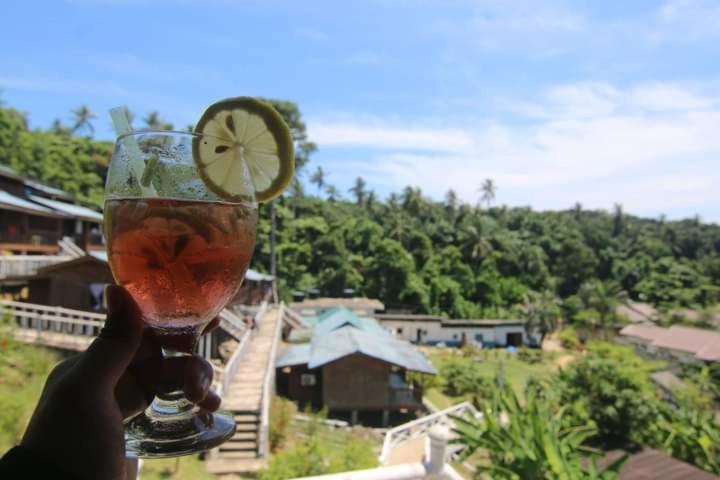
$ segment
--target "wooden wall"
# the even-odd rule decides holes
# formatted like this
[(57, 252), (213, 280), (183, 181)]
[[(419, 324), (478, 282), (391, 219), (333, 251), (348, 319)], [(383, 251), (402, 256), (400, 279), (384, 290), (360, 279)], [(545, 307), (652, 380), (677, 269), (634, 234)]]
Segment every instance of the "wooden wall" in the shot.
[(330, 410), (375, 409), (387, 408), (389, 401), (389, 378), (392, 365), (361, 354), (355, 354), (340, 359), (322, 367), (323, 375), (323, 402)]

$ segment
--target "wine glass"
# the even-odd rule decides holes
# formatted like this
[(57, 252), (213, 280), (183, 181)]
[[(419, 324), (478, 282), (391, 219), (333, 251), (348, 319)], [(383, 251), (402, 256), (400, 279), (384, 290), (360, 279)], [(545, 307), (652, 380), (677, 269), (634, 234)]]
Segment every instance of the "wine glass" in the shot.
[[(198, 172), (193, 155), (193, 145), (211, 139), (195, 133), (160, 131), (141, 131), (118, 136), (107, 176), (104, 226), (110, 267), (117, 283), (126, 288), (139, 307), (145, 324), (154, 331), (165, 357), (190, 356), (203, 329), (237, 293), (249, 264), (255, 243), (257, 212), (252, 181), (246, 169), (239, 169), (245, 189), (242, 201), (230, 202), (223, 200), (206, 187)], [(126, 456), (131, 457), (172, 457), (213, 448), (231, 437), (235, 431), (234, 418), (226, 412), (211, 413), (201, 410), (186, 399), (181, 390), (157, 396), (146, 410), (126, 423)]]

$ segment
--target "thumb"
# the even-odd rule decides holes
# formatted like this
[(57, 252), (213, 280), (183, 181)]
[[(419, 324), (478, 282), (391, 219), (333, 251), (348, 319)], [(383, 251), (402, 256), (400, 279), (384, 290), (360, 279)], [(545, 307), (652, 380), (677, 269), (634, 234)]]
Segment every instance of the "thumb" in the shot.
[(141, 343), (143, 327), (142, 318), (139, 308), (128, 292), (120, 286), (111, 285), (106, 288), (105, 293), (108, 309), (107, 317), (104, 326), (99, 335), (87, 349), (76, 367), (85, 378), (89, 377), (98, 382), (106, 383), (113, 387), (124, 373), (133, 359)]

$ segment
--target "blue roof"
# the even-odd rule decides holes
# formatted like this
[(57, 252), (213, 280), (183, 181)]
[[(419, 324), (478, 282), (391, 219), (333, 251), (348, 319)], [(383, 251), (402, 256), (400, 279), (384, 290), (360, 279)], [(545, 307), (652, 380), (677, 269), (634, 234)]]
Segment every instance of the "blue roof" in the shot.
[(293, 345), (284, 349), (277, 358), (275, 364), (276, 368), (281, 368), (285, 367), (305, 364), (309, 364), (311, 346), (308, 344), (304, 344), (300, 345)]
[(40, 196), (32, 195), (27, 195), (31, 200), (38, 203), (74, 217), (78, 217), (87, 220), (98, 222), (103, 222), (103, 214), (89, 208), (74, 204), (48, 199)]
[(314, 325), (313, 332), (313, 336), (323, 336), (346, 326), (350, 326), (368, 333), (385, 336), (390, 334), (373, 318), (365, 317), (360, 317), (356, 315), (348, 309), (343, 307), (336, 307), (324, 311), (312, 322)]
[(10, 208), (18, 208), (24, 210), (30, 210), (42, 215), (61, 216), (61, 215), (48, 208), (12, 195), (6, 191), (0, 190), (0, 204), (4, 205)]
[(105, 250), (93, 250), (88, 252), (88, 256), (89, 255), (99, 260), (106, 262), (108, 262), (108, 258), (107, 251)]
[(278, 368), (288, 366), (306, 364), (312, 369), (317, 368), (344, 357), (354, 354), (361, 354), (414, 371), (436, 374), (436, 370), (425, 355), (408, 342), (397, 339), (389, 335), (381, 336), (363, 331), (350, 326), (346, 326), (321, 336), (314, 336), (310, 344), (292, 346), (284, 350), (275, 363)]

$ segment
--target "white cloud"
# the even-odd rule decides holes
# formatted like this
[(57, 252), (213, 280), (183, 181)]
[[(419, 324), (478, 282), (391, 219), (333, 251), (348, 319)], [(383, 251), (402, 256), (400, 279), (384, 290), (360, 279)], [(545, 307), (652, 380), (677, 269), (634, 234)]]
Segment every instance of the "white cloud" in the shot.
[(408, 128), (400, 126), (374, 125), (367, 123), (338, 122), (330, 121), (311, 121), (308, 128), (309, 134), (314, 141), (323, 146), (363, 147), (387, 149), (424, 150), (452, 152), (453, 151), (466, 151), (472, 147), (473, 141), (472, 137), (460, 129), (434, 128)]
[(673, 84), (651, 84), (622, 88), (609, 84), (579, 83), (551, 88), (541, 94), (535, 102), (523, 102), (527, 116), (516, 112), (513, 120), (497, 120), (473, 127), (448, 124), (442, 128), (361, 121), (337, 123), (316, 121), (310, 123), (310, 135), (322, 148), (362, 147), (373, 150), (371, 162), (358, 162), (359, 173), (372, 175), (379, 185), (396, 190), (408, 184), (420, 186), (427, 193), (437, 198), (452, 187), (468, 202), (476, 201), (478, 187), (485, 178), (493, 178), (500, 187), (499, 199), (510, 204), (530, 204), (537, 208), (566, 208), (578, 201), (591, 208), (608, 208), (619, 201), (631, 212), (653, 214), (681, 208), (683, 212), (716, 212), (713, 219), (720, 220), (720, 197), (714, 190), (720, 179), (720, 169), (715, 165), (720, 159), (720, 99), (696, 88)]
[(74, 79), (65, 79), (56, 77), (42, 76), (0, 75), (0, 87), (5, 88), (27, 91), (57, 94), (82, 95), (102, 96), (107, 95), (123, 96), (128, 94), (128, 90), (115, 83), (106, 81), (98, 81)]

